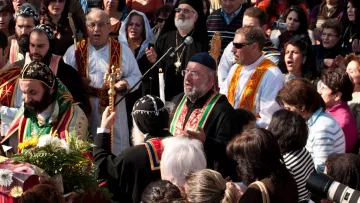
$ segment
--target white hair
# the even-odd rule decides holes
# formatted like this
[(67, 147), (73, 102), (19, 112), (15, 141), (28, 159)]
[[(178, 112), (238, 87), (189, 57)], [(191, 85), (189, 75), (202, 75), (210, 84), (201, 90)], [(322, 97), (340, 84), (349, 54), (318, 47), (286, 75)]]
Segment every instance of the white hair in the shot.
[(136, 123), (133, 117), (133, 125), (131, 137), (132, 142), (133, 146), (135, 146), (140, 145), (144, 143), (145, 137), (144, 133), (141, 132)]
[(190, 173), (198, 171), (206, 168), (206, 160), (204, 152), (202, 143), (195, 139), (191, 139), (181, 136), (163, 139), (162, 143), (164, 148), (161, 159), (161, 173), (166, 177), (173, 183), (183, 188), (185, 181), (185, 176)]

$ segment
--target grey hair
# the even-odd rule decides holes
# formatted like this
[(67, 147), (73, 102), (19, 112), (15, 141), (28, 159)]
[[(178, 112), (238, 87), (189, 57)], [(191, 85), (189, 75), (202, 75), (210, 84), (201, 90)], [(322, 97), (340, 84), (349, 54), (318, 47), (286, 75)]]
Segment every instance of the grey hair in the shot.
[(247, 43), (258, 43), (261, 50), (262, 50), (266, 41), (266, 36), (264, 32), (261, 28), (250, 26), (252, 27), (243, 27), (238, 29), (235, 34), (238, 35), (242, 35), (244, 36)]
[(187, 174), (201, 170), (206, 168), (206, 160), (205, 155), (203, 150), (203, 146), (201, 142), (195, 139), (191, 139), (181, 136), (164, 139), (162, 142), (164, 149), (161, 159), (161, 163), (160, 165), (161, 169), (161, 173), (165, 175), (172, 183), (177, 185), (183, 187), (185, 182), (185, 178)]
[(105, 23), (110, 23), (110, 18), (107, 13), (103, 10), (98, 8), (93, 8), (87, 13), (86, 17), (86, 21), (88, 21), (88, 16), (91, 15), (93, 15), (91, 14), (97, 12), (102, 13), (100, 14), (106, 16), (106, 20), (107, 22)]

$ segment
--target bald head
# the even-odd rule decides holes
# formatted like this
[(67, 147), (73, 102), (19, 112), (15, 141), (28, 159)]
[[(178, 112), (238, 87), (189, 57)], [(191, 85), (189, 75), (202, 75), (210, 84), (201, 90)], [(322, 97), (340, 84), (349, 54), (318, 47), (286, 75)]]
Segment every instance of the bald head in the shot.
[(111, 27), (109, 17), (106, 12), (100, 9), (92, 9), (90, 13), (88, 13), (87, 18), (87, 32), (91, 43), (95, 48), (100, 47), (101, 47), (107, 43)]

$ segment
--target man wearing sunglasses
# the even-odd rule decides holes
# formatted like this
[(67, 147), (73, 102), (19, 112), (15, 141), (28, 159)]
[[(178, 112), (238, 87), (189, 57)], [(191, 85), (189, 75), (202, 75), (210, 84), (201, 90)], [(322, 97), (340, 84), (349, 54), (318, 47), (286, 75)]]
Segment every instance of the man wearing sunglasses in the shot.
[(173, 97), (182, 92), (184, 87), (183, 82), (184, 78), (181, 74), (181, 70), (184, 70), (190, 57), (200, 52), (205, 52), (209, 50), (209, 45), (207, 37), (207, 30), (203, 10), (203, 4), (201, 0), (181, 0), (175, 5), (174, 9), (170, 14), (165, 23), (157, 40), (154, 48), (152, 47), (146, 50), (146, 54), (150, 62), (154, 63), (171, 47), (175, 48), (180, 46), (184, 41), (187, 36), (191, 36), (194, 42), (181, 48), (173, 57), (168, 56), (162, 60), (158, 67), (164, 71), (165, 89), (165, 97), (166, 101), (170, 101)]
[[(243, 27), (247, 27), (251, 26), (261, 28), (265, 32), (267, 29), (267, 15), (263, 10), (256, 7), (251, 7), (246, 10), (243, 18), (242, 23)], [(231, 41), (225, 49), (222, 55), (220, 62), (218, 66), (218, 82), (220, 89), (227, 76), (229, 72), (235, 61), (235, 57), (232, 51), (233, 45)], [(263, 49), (264, 57), (270, 60), (276, 64), (278, 64), (280, 53), (272, 43), (269, 38), (267, 38)]]
[(244, 27), (237, 30), (233, 43), (232, 51), (235, 56), (236, 64), (232, 66), (229, 73), (220, 90), (221, 93), (226, 95), (230, 104), (235, 108), (244, 108), (254, 113), (257, 118), (256, 122), (257, 126), (265, 128), (269, 123), (274, 112), (280, 109), (280, 107), (275, 100), (278, 91), (283, 87), (284, 81), (284, 77), (279, 68), (270, 60), (265, 58), (262, 51), (266, 41), (265, 33), (260, 28), (250, 27)]

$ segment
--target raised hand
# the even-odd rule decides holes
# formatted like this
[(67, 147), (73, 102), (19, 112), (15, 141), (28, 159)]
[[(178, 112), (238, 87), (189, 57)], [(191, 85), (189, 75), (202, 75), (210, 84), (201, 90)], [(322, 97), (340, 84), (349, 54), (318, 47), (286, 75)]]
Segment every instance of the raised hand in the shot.
[(153, 48), (154, 47), (150, 47), (150, 49), (148, 48), (146, 48), (145, 52), (147, 57), (149, 61), (149, 62), (154, 63), (156, 62), (157, 58), (157, 54)]

